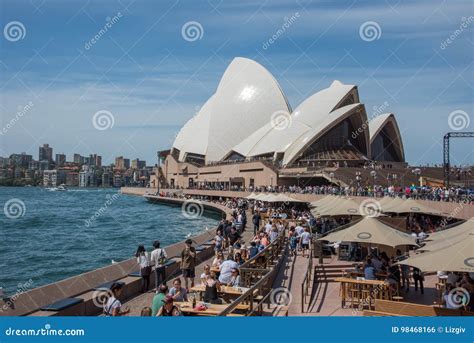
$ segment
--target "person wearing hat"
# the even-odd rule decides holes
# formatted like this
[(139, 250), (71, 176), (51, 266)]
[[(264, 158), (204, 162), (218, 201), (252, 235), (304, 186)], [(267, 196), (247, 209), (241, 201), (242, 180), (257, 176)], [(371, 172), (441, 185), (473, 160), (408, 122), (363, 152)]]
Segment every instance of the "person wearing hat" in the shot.
[(185, 247), (181, 253), (181, 259), (180, 268), (182, 272), (185, 282), (185, 288), (188, 289), (188, 278), (191, 282), (191, 287), (194, 287), (195, 270), (196, 260), (196, 253), (195, 249), (192, 245), (192, 239), (187, 239), (185, 242)]
[(182, 314), (178, 307), (174, 305), (174, 301), (172, 295), (168, 295), (162, 300), (163, 304), (163, 305), (159, 310), (156, 316), (182, 316)]

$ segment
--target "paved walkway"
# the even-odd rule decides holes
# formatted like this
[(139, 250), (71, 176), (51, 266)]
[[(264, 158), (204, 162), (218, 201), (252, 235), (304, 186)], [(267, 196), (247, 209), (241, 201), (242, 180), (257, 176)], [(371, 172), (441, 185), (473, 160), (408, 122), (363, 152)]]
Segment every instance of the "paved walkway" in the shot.
[[(128, 316), (140, 316), (140, 313), (143, 307), (151, 307), (152, 301), (155, 294), (154, 289), (148, 292), (128, 300), (123, 303), (124, 306), (128, 306), (131, 310)], [(247, 227), (243, 234), (243, 240), (247, 245), (249, 241), (250, 242), (253, 237), (253, 226), (251, 223), (251, 216), (249, 210), (247, 213)], [(202, 261), (196, 266), (195, 273), (196, 276), (195, 281), (196, 285), (200, 284), (200, 276), (203, 272), (205, 264), (211, 264), (214, 258), (214, 255), (212, 258)], [(181, 274), (177, 275), (167, 282), (168, 287), (172, 287), (171, 283), (174, 278), (180, 276)], [(184, 280), (182, 280), (183, 284), (182, 286), (184, 287)]]

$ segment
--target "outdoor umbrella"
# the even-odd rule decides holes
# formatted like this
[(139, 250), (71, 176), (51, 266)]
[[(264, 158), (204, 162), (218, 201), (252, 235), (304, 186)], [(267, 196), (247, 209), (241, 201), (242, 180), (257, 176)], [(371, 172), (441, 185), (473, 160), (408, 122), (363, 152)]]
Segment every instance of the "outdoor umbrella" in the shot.
[(311, 211), (313, 215), (326, 216), (356, 215), (360, 215), (361, 216), (370, 214), (368, 210), (367, 210), (357, 202), (351, 199), (338, 198), (337, 201), (333, 202), (327, 206), (319, 208), (319, 207)]
[(435, 251), (427, 252), (419, 254), (402, 261), (398, 262), (398, 264), (403, 264), (418, 268), (423, 271), (428, 272), (441, 271), (464, 272), (474, 273), (474, 233), (469, 233), (464, 236), (464, 238), (456, 243), (444, 247)]
[(252, 192), (251, 194), (244, 198), (251, 200), (255, 200), (257, 196), (255, 192)]
[(422, 213), (435, 215), (442, 216), (446, 216), (447, 214), (439, 210), (432, 208), (420, 201), (412, 199), (408, 199), (404, 200), (403, 199), (395, 200), (400, 198), (395, 198), (393, 202), (389, 203), (386, 207), (382, 209), (384, 212), (403, 213)]
[(474, 232), (474, 221), (471, 217), (471, 219), (461, 224), (451, 228), (433, 233), (425, 241), (426, 245), (417, 250), (424, 251), (435, 251), (451, 245), (455, 244), (465, 239), (467, 235)]
[(346, 242), (355, 242), (362, 243), (379, 244), (392, 247), (407, 245), (416, 245), (416, 239), (410, 235), (393, 228), (390, 226), (373, 217), (364, 217), (364, 218), (347, 228), (330, 234), (319, 239), (320, 241), (339, 242), (339, 241)]

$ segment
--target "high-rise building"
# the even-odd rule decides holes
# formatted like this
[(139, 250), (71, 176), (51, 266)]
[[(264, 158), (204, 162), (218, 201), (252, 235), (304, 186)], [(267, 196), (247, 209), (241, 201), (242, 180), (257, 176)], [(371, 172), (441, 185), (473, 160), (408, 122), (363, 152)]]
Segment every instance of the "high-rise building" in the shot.
[(146, 164), (146, 161), (142, 161), (137, 158), (137, 159), (132, 160), (131, 167), (133, 169), (141, 169), (145, 168)]
[(50, 144), (45, 144), (41, 147), (39, 147), (39, 161), (47, 161), (51, 163), (53, 160), (53, 148), (48, 145)]
[(24, 152), (20, 154), (14, 154), (10, 155), (10, 160), (13, 161), (14, 165), (17, 167), (24, 168), (28, 168), (28, 164), (32, 161), (32, 155), (28, 155)]
[(83, 164), (83, 157), (79, 154), (75, 153), (73, 156), (73, 161), (75, 164), (79, 164), (79, 165)]
[(56, 154), (55, 159), (55, 160), (56, 167), (61, 167), (65, 165), (66, 161), (66, 155), (64, 154)]
[(93, 169), (86, 165), (84, 165), (79, 173), (79, 187), (88, 187), (94, 184), (94, 173)]
[(130, 168), (130, 159), (125, 158), (122, 156), (120, 156), (115, 158), (115, 168), (120, 170), (124, 170)]

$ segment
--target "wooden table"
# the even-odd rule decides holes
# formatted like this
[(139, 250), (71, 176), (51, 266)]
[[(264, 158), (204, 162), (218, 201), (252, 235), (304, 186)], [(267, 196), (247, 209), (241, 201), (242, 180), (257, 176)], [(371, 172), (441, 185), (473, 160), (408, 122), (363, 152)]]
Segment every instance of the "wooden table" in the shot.
[[(242, 295), (247, 289), (248, 288), (240, 287), (235, 288), (230, 286), (220, 286), (220, 288), (218, 292), (221, 293), (229, 295), (238, 296)], [(201, 293), (205, 292), (205, 285), (199, 285), (192, 287), (190, 290), (191, 294), (193, 292), (197, 292)]]
[[(207, 303), (206, 306), (209, 307), (205, 310), (200, 311), (193, 308), (191, 302), (175, 302), (174, 303), (180, 310), (183, 314), (192, 315), (212, 316), (216, 316), (224, 310), (230, 305), (228, 304), (211, 304)], [(249, 311), (250, 305), (240, 304), (236, 306), (236, 310), (245, 311)]]
[[(381, 288), (381, 290), (374, 294), (374, 298), (387, 299), (386, 294), (389, 294), (389, 289), (390, 285), (388, 282), (381, 280), (359, 280), (351, 278), (344, 277), (336, 278), (335, 277), (335, 281), (341, 283), (341, 307), (345, 308), (346, 300), (348, 297), (348, 285), (357, 289), (368, 288), (370, 291), (371, 296), (374, 292), (374, 288)], [(363, 299), (360, 298), (356, 300), (359, 302)], [(371, 303), (369, 300), (369, 308), (371, 307)]]

